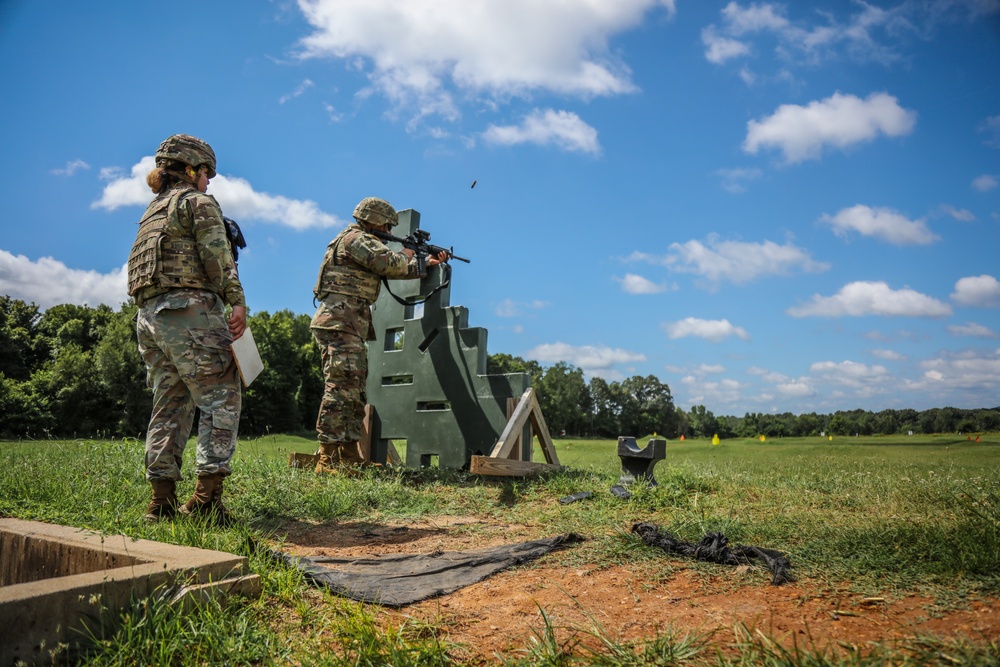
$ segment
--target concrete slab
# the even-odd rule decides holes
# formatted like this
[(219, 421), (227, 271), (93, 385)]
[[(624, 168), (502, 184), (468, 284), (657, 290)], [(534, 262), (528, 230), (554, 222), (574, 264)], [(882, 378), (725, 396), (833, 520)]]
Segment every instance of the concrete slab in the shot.
[(247, 558), (222, 552), (133, 539), (120, 535), (104, 535), (75, 528), (0, 517), (0, 667), (23, 661), (28, 664), (50, 661), (50, 651), (57, 649), (71, 655), (80, 643), (91, 634), (101, 637), (113, 630), (118, 611), (137, 599), (147, 597), (158, 589), (175, 588), (179, 599), (190, 599), (191, 595), (180, 595), (187, 589), (201, 599), (214, 590), (223, 594), (229, 591), (250, 595), (260, 595), (259, 577), (249, 573)]

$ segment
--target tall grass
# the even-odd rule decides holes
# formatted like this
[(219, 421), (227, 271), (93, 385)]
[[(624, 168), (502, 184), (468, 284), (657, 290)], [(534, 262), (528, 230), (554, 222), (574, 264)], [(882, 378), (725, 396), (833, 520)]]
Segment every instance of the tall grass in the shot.
[[(657, 562), (662, 576), (671, 575), (662, 552), (645, 546), (628, 532), (634, 521), (649, 521), (685, 540), (696, 541), (707, 531), (723, 531), (732, 543), (751, 544), (786, 551), (800, 580), (888, 592), (925, 591), (944, 605), (961, 605), (972, 595), (1000, 595), (1000, 438), (992, 436), (979, 443), (953, 437), (767, 441), (669, 442), (666, 460), (655, 466), (656, 487), (635, 487), (626, 502), (608, 492), (621, 474), (614, 441), (561, 440), (555, 443), (566, 471), (530, 479), (476, 477), (460, 471), (383, 469), (367, 471), (359, 477), (318, 476), (286, 465), (290, 451), (311, 452), (315, 445), (305, 437), (273, 436), (241, 443), (224, 499), (239, 521), (226, 530), (191, 520), (148, 524), (141, 519), (150, 491), (143, 475), (143, 444), (136, 440), (0, 442), (0, 514), (246, 555), (264, 583), (262, 599), (210, 602), (182, 613), (157, 597), (137, 602), (122, 614), (117, 635), (90, 643), (85, 663), (99, 665), (156, 664), (450, 665), (463, 653), (448, 641), (447, 628), (412, 622), (386, 628), (368, 606), (333, 598), (308, 586), (298, 573), (264, 556), (255, 546), (273, 540), (289, 522), (381, 522), (451, 514), (470, 515), (521, 525), (528, 538), (573, 531), (591, 537), (579, 546), (553, 554), (548, 564)], [(513, 665), (747, 665), (996, 664), (997, 644), (917, 637), (905, 644), (869, 646), (865, 651), (826, 653), (812, 646), (782, 646), (759, 634), (745, 632), (735, 645), (719, 646), (710, 637), (679, 634), (667, 629), (637, 644), (618, 641), (601, 628), (555, 628), (542, 609), (543, 623), (524, 650), (497, 658)], [(564, 505), (555, 500), (578, 491), (594, 492), (588, 500)], [(178, 490), (182, 498), (193, 489), (190, 468)], [(686, 565), (707, 570), (721, 566), (699, 563)], [(485, 530), (480, 524), (454, 530)]]

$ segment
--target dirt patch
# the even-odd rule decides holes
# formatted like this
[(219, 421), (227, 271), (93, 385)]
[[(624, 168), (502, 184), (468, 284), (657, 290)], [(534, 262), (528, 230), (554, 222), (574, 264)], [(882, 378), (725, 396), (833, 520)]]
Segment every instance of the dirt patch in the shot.
[[(615, 641), (642, 640), (672, 627), (680, 631), (715, 632), (717, 642), (730, 643), (736, 640), (734, 629), (738, 624), (757, 629), (783, 643), (822, 647), (832, 644), (862, 645), (868, 642), (901, 639), (921, 634), (945, 637), (965, 636), (976, 641), (1000, 637), (1000, 599), (977, 600), (960, 610), (936, 611), (933, 599), (918, 596), (894, 597), (873, 592), (868, 598), (852, 593), (831, 591), (829, 586), (802, 581), (777, 587), (769, 585), (770, 574), (762, 568), (716, 566), (719, 574), (707, 575), (690, 567), (681, 557), (664, 554), (664, 566), (670, 573), (651, 572), (649, 564), (617, 566), (552, 567), (546, 559), (503, 572), (451, 594), (394, 610), (375, 607), (382, 618), (397, 624), (409, 618), (445, 628), (448, 640), (461, 646), (461, 657), (469, 662), (493, 663), (495, 654), (508, 654), (526, 645), (534, 631), (542, 631), (546, 618), (557, 628), (599, 629)], [(278, 534), (285, 538), (281, 550), (297, 555), (359, 556), (463, 550), (517, 542), (539, 537), (537, 527), (493, 523), (474, 517), (439, 517), (405, 524), (350, 523), (331, 525), (291, 524)]]

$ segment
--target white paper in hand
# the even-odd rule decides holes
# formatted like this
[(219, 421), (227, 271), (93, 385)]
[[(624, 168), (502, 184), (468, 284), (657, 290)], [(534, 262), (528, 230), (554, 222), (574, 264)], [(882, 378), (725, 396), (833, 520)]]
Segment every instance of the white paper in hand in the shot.
[(241, 337), (233, 342), (231, 346), (244, 386), (248, 387), (263, 369), (263, 364), (249, 325)]

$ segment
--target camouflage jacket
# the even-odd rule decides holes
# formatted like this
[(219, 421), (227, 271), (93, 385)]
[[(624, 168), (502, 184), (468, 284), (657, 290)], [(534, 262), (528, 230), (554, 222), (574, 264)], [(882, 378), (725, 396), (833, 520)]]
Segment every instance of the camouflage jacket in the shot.
[(371, 329), (370, 305), (378, 298), (381, 277), (393, 279), (418, 277), (416, 262), (402, 253), (394, 252), (379, 239), (368, 233), (358, 224), (352, 224), (337, 236), (327, 247), (314, 290), (315, 297), (321, 301), (310, 326), (318, 329), (348, 331), (368, 340), (374, 340), (374, 333)]
[(182, 183), (154, 198), (140, 221), (136, 240), (129, 258), (129, 292), (140, 307), (145, 301), (175, 289), (189, 288), (206, 290), (220, 295), (227, 304), (245, 306), (245, 298), (227, 236), (220, 208), (214, 197), (200, 192), (188, 184)]

